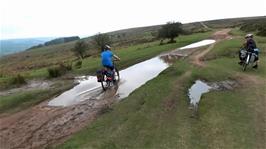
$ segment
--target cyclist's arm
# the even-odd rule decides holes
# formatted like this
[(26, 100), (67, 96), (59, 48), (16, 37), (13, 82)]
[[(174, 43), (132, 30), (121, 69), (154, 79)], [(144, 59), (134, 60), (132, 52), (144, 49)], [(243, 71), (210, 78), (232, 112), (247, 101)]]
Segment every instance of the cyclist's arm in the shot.
[(120, 60), (120, 59), (117, 55), (113, 54), (113, 56), (116, 60)]

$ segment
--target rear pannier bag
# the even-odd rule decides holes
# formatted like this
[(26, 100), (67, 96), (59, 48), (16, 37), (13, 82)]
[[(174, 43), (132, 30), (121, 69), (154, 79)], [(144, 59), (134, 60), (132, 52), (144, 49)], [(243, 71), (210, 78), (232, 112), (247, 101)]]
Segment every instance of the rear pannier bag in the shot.
[(102, 82), (103, 80), (103, 71), (102, 70), (98, 70), (97, 72), (96, 70), (97, 80), (98, 82)]

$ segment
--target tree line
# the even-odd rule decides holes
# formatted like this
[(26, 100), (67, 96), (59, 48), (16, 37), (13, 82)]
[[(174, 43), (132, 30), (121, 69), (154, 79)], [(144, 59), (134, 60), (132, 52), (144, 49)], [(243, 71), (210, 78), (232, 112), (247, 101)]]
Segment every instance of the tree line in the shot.
[[(166, 43), (174, 43), (176, 42), (174, 39), (184, 32), (182, 28), (182, 24), (179, 22), (168, 22), (160, 28), (157, 32), (157, 38), (162, 40), (161, 41), (160, 44), (165, 44), (162, 42), (166, 39), (168, 39), (170, 40)], [(112, 41), (110, 35), (106, 34), (98, 33), (92, 37), (93, 41), (93, 43), (99, 51), (102, 51), (105, 45), (111, 45), (112, 43)], [(85, 55), (86, 51), (89, 47), (89, 45), (86, 41), (82, 40), (78, 40), (80, 41), (77, 41), (73, 49), (72, 50), (78, 58), (79, 58), (83, 59)]]

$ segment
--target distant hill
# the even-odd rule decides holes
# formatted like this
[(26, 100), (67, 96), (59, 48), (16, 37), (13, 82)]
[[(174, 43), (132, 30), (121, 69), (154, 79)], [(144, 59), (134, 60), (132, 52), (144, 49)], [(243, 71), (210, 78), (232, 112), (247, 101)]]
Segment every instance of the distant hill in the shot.
[(45, 37), (43, 38), (32, 38), (18, 39), (14, 39), (0, 40), (0, 56), (2, 56), (23, 51), (35, 45), (42, 44), (54, 38), (52, 37)]
[(77, 36), (72, 36), (70, 37), (64, 37), (58, 38), (45, 42), (46, 43), (36, 45), (29, 48), (29, 50), (32, 49), (34, 49), (46, 46), (61, 44), (73, 41), (78, 40), (81, 38)]
[[(47, 46), (43, 46), (21, 52), (1, 57), (0, 60), (0, 69), (3, 69), (7, 67), (14, 67), (11, 65), (20, 65), (19, 69), (26, 69), (24, 64), (27, 64), (27, 68), (40, 68), (52, 65), (67, 60), (75, 59), (75, 56), (71, 50), (75, 46), (76, 40), (70, 42), (52, 45)], [(157, 38), (157, 31), (161, 28), (162, 24), (159, 25), (131, 28), (106, 33), (111, 36), (112, 42), (111, 46), (115, 49), (122, 49), (125, 47), (131, 46), (136, 44), (145, 43), (158, 40)], [(222, 28), (227, 28), (240, 27), (244, 26), (248, 23), (254, 24), (255, 22), (266, 21), (266, 16), (261, 16), (259, 17), (254, 17), (236, 18), (215, 20), (205, 21), (196, 22), (183, 24), (183, 28), (186, 32), (188, 34), (203, 32), (210, 30)], [(84, 41), (89, 44), (87, 51), (89, 55), (93, 55), (98, 54), (99, 51), (95, 48), (93, 41), (93, 36), (80, 39)], [(49, 62), (47, 65), (47, 61)]]
[(77, 40), (81, 39), (77, 36), (74, 36), (70, 37), (64, 37), (55, 39), (44, 43), (45, 46), (53, 45), (58, 44), (64, 43)]

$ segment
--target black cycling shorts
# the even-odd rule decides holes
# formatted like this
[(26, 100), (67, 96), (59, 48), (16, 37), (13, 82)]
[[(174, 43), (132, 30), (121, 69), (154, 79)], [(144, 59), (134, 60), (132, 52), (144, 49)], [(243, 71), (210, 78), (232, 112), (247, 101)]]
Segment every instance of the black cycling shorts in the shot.
[(103, 66), (111, 70), (114, 70), (114, 66)]

